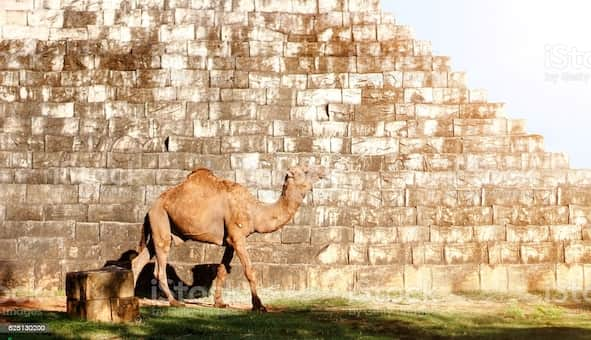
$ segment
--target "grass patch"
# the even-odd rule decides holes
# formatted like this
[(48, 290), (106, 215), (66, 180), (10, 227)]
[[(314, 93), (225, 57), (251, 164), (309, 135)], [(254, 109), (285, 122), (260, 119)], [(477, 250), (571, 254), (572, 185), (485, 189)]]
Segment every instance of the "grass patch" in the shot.
[(427, 307), (418, 311), (398, 309), (391, 305), (389, 309), (367, 309), (359, 302), (337, 297), (309, 299), (286, 299), (274, 300), (270, 305), (275, 311), (264, 314), (232, 309), (223, 310), (205, 307), (174, 308), (166, 307), (142, 307), (142, 321), (133, 324), (117, 325), (70, 320), (65, 313), (45, 312), (18, 315), (9, 318), (11, 322), (47, 323), (52, 333), (48, 336), (13, 336), (13, 339), (28, 339), (53, 337), (60, 338), (113, 338), (134, 339), (138, 338), (153, 339), (180, 338), (227, 339), (243, 338), (272, 339), (282, 338), (341, 339), (414, 339), (449, 338), (522, 339), (527, 337), (550, 339), (586, 339), (591, 337), (591, 322), (588, 313), (577, 313), (561, 307), (546, 304), (532, 305), (523, 305), (516, 302), (504, 309), (491, 311), (484, 307), (473, 312), (464, 310), (443, 312)]

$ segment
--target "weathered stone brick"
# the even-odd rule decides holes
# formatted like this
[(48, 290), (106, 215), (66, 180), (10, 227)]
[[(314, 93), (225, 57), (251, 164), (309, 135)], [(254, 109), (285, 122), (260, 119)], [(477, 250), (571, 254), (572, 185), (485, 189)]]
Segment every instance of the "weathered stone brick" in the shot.
[(88, 213), (88, 206), (81, 204), (61, 204), (57, 205), (43, 205), (43, 213), (44, 219), (54, 221), (78, 221), (82, 222), (86, 221)]
[(433, 279), (433, 291), (437, 293), (450, 293), (457, 292), (476, 291), (480, 289), (479, 271), (479, 267), (475, 265), (460, 265), (456, 266), (438, 267), (433, 267), (432, 271)]
[(65, 255), (64, 238), (54, 237), (43, 238), (27, 236), (28, 237), (18, 237), (17, 250), (20, 258), (27, 259), (37, 259), (41, 258), (55, 260), (63, 259)]
[(312, 228), (311, 233), (311, 241), (313, 245), (332, 243), (352, 243), (354, 240), (354, 229), (346, 227), (325, 227), (321, 228)]
[(521, 263), (521, 259), (520, 250), (519, 244), (515, 243), (500, 242), (496, 242), (489, 245), (488, 249), (489, 261), (490, 265), (503, 264), (516, 264)]
[(30, 203), (48, 204), (55, 203), (77, 203), (78, 199), (78, 187), (71, 185), (39, 185), (31, 184), (27, 186), (27, 195), (26, 200)]
[(475, 241), (479, 242), (483, 242), (498, 241), (506, 240), (506, 230), (505, 226), (493, 225), (489, 226), (476, 226), (473, 228), (474, 232), (474, 237)]
[(409, 249), (407, 249), (401, 245), (369, 245), (368, 248), (368, 253), (369, 263), (372, 265), (383, 265), (402, 264), (409, 263), (409, 257), (411, 257), (406, 254), (410, 255)]
[(556, 289), (556, 281), (555, 277), (556, 273), (554, 265), (516, 265), (516, 266), (507, 266), (508, 274), (508, 285), (512, 291), (538, 292)]
[(486, 247), (480, 244), (476, 243), (468, 243), (464, 244), (449, 244), (444, 247), (444, 256), (446, 264), (456, 264), (479, 263), (485, 262), (488, 256)]
[[(395, 265), (393, 266), (390, 265), (386, 266), (364, 267), (358, 268), (357, 275), (356, 289), (363, 291), (370, 290), (392, 291), (397, 292), (404, 290), (404, 270), (403, 266)], [(377, 278), (381, 283), (380, 287), (376, 287), (374, 283)]]
[(323, 247), (318, 253), (316, 257), (316, 261), (321, 264), (327, 265), (348, 264), (348, 260), (349, 246), (342, 244), (330, 244)]
[(286, 244), (297, 243), (310, 243), (311, 231), (311, 227), (301, 226), (287, 226), (282, 229), (281, 234), (281, 242)]
[(580, 241), (578, 242), (573, 242), (569, 244), (566, 244), (564, 249), (565, 255), (565, 263), (569, 264), (582, 263), (588, 263), (591, 258), (591, 244), (585, 241)]
[(582, 265), (572, 265), (558, 264), (556, 268), (556, 288), (559, 290), (567, 290), (572, 292), (577, 291), (582, 291), (584, 288), (584, 270)]
[(44, 219), (43, 212), (43, 206), (39, 205), (21, 204), (8, 204), (6, 210), (6, 217), (8, 220), (25, 221), (40, 221)]
[(480, 289), (484, 291), (501, 292), (506, 292), (508, 289), (508, 274), (506, 266), (492, 266), (484, 264), (480, 266)]
[(4, 261), (7, 260), (15, 260), (18, 258), (17, 253), (17, 240), (15, 239), (13, 240), (0, 240), (0, 260)]
[(554, 263), (563, 261), (563, 249), (561, 244), (557, 244), (546, 242), (531, 244), (522, 244), (520, 252), (522, 261), (524, 264), (541, 263)]
[(275, 287), (284, 290), (302, 290), (308, 288), (307, 279), (307, 271), (300, 266), (270, 265), (264, 265), (261, 271), (263, 278), (263, 285), (270, 287)]
[(145, 198), (145, 188), (141, 186), (136, 187), (132, 187), (112, 186), (106, 185), (100, 187), (100, 203), (112, 204), (117, 203), (143, 203)]
[(353, 267), (345, 266), (335, 266), (327, 267), (321, 266), (323, 267), (309, 267), (308, 276), (309, 288), (321, 290), (340, 291), (351, 290), (354, 288), (355, 278), (355, 270)]
[(134, 223), (138, 222), (142, 220), (147, 210), (143, 205), (117, 204), (103, 204), (99, 205), (91, 204), (88, 209), (88, 222), (112, 221), (116, 221)]

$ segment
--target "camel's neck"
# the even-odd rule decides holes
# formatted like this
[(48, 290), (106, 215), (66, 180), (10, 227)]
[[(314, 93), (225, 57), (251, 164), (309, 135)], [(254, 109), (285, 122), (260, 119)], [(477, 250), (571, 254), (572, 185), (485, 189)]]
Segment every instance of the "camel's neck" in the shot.
[(259, 233), (270, 233), (280, 229), (291, 220), (300, 206), (307, 192), (304, 188), (297, 188), (295, 185), (287, 183), (284, 187), (281, 196), (278, 201), (272, 204), (264, 204), (259, 206), (256, 212), (255, 219), (255, 231)]

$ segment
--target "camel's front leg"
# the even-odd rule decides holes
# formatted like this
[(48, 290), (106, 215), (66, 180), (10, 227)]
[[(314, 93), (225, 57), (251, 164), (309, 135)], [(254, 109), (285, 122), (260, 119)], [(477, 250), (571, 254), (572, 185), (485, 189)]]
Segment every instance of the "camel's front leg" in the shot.
[(232, 246), (228, 245), (225, 250), (221, 264), (218, 267), (216, 279), (216, 288), (214, 298), (214, 306), (220, 308), (226, 308), (228, 305), (223, 302), (222, 291), (225, 279), (231, 268), (230, 264), (234, 255), (234, 249)]
[(245, 239), (235, 242), (234, 247), (243, 267), (245, 275), (249, 283), (251, 291), (252, 299), (252, 310), (255, 311), (265, 312), (267, 311), (257, 294), (256, 287), (256, 282), (255, 273), (252, 266), (249, 256), (246, 250)]

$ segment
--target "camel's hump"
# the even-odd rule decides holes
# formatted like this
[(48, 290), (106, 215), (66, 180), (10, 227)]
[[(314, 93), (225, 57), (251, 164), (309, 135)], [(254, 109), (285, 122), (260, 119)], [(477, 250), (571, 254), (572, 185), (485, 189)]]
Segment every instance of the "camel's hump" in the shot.
[(210, 175), (215, 175), (212, 173), (214, 172), (209, 169), (205, 168), (196, 168), (198, 169), (194, 169), (188, 176), (189, 177), (195, 174)]

